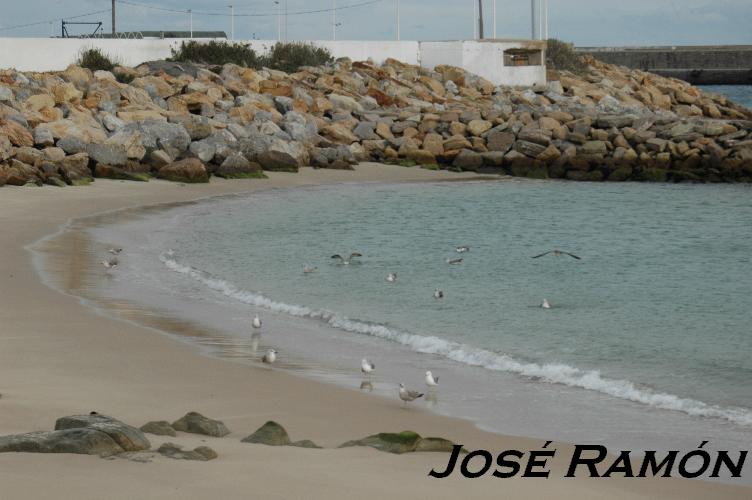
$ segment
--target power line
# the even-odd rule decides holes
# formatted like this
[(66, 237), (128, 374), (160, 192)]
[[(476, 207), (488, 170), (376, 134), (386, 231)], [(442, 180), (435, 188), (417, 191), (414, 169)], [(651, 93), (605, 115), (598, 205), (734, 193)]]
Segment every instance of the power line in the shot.
[(0, 27), (0, 31), (6, 31), (23, 28), (35, 26), (70, 19), (76, 19), (93, 15), (105, 13), (110, 12), (110, 9), (104, 9), (106, 10), (101, 10), (73, 16), (66, 16), (58, 18), (41, 21), (19, 25), (12, 26), (6, 27)]
[[(115, 0), (117, 3), (160, 11), (176, 13), (189, 13), (189, 10), (184, 10), (153, 5), (144, 4), (127, 0)], [(337, 11), (355, 8), (373, 4), (380, 3), (385, 0), (369, 0), (336, 8)], [(328, 8), (314, 10), (296, 11), (287, 12), (287, 15), (303, 15), (319, 13), (331, 12), (335, 9)], [(218, 17), (231, 17), (231, 14), (216, 12), (197, 11), (193, 10), (192, 12), (194, 15)], [(274, 17), (278, 15), (277, 13), (268, 13), (242, 14), (236, 13), (234, 17)]]

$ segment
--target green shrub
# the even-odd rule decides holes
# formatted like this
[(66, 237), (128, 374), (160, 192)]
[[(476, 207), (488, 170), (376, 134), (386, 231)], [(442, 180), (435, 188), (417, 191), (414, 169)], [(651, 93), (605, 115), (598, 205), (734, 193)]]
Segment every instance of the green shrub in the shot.
[(135, 76), (129, 73), (116, 73), (115, 75), (116, 79), (119, 83), (128, 84), (130, 84), (135, 78)]
[(569, 71), (577, 75), (581, 75), (587, 72), (588, 67), (583, 61), (580, 55), (577, 54), (572, 43), (568, 43), (555, 39), (547, 39), (546, 62), (548, 69), (564, 71)]
[(100, 48), (93, 48), (82, 49), (79, 53), (76, 64), (84, 68), (94, 71), (100, 70), (107, 71), (112, 71), (119, 61), (114, 61), (110, 56), (99, 49)]
[(273, 69), (283, 71), (289, 73), (294, 73), (304, 66), (319, 66), (333, 61), (333, 58), (329, 50), (301, 42), (289, 43), (277, 42), (269, 53), (263, 56), (260, 61), (261, 65)]
[(172, 57), (168, 60), (176, 62), (189, 62), (216, 65), (221, 65), (230, 63), (245, 67), (250, 67), (255, 68), (259, 67), (259, 61), (255, 52), (248, 44), (238, 43), (231, 43), (224, 41), (210, 41), (205, 43), (192, 40), (187, 42), (182, 42), (178, 49), (171, 49)]

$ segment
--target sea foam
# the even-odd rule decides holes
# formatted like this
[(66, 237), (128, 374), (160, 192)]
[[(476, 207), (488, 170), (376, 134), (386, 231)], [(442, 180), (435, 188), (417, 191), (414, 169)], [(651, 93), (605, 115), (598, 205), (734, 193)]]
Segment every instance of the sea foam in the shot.
[(351, 319), (331, 311), (276, 301), (255, 292), (242, 289), (227, 281), (213, 277), (209, 273), (178, 262), (171, 253), (163, 253), (159, 259), (171, 270), (190, 277), (213, 291), (243, 303), (294, 316), (319, 320), (334, 328), (349, 332), (371, 336), (391, 341), (407, 347), (416, 352), (438, 355), (466, 365), (515, 374), (547, 383), (557, 384), (594, 391), (617, 398), (665, 410), (679, 411), (692, 416), (723, 419), (742, 426), (752, 426), (752, 411), (743, 408), (723, 407), (692, 399), (639, 387), (630, 381), (604, 377), (598, 370), (582, 370), (566, 364), (556, 363), (546, 363), (542, 364), (519, 361), (508, 355), (466, 345), (432, 336), (419, 335), (406, 332), (384, 325)]

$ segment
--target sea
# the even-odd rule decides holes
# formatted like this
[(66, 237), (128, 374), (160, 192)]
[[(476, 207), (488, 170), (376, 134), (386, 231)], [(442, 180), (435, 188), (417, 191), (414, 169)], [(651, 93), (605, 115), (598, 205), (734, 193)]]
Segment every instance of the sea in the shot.
[[(139, 213), (116, 224), (96, 225), (86, 230), (101, 249), (122, 245), (121, 267), (88, 292), (193, 325), (191, 336), (163, 328), (209, 355), (255, 365), (268, 347), (279, 350), (278, 369), (396, 400), (398, 382), (427, 393), (415, 406), (474, 421), (479, 427), (501, 433), (572, 442), (603, 443), (613, 450), (692, 450), (707, 440), (709, 450), (749, 450), (752, 440), (752, 186), (625, 183), (581, 183), (516, 179), (495, 181), (415, 184), (355, 184), (262, 191)], [(751, 87), (710, 88), (752, 107)], [(374, 377), (364, 378), (359, 371), (362, 357), (376, 364)], [(423, 379), (426, 369), (439, 377), (439, 389), (429, 392)], [(252, 332), (250, 321), (255, 313), (265, 322), (260, 334)], [(331, 255), (363, 254), (345, 266)], [(555, 248), (579, 257), (548, 255), (532, 258)], [(742, 481), (752, 483), (749, 463)], [(389, 272), (398, 275), (395, 283), (385, 280)], [(458, 254), (455, 247), (467, 245), (470, 251)], [(316, 267), (316, 272), (303, 273), (304, 266)], [(546, 298), (552, 308), (539, 307)]]

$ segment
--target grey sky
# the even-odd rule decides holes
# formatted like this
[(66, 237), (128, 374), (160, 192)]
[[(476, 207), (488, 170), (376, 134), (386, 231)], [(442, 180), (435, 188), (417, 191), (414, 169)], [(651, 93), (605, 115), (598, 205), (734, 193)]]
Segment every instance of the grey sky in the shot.
[[(583, 45), (710, 44), (752, 44), (752, 0), (550, 0), (550, 36)], [(194, 14), (194, 30), (230, 30), (229, 4), (234, 2), (236, 14), (273, 14), (267, 17), (235, 17), (235, 38), (277, 39), (276, 5), (273, 0), (132, 0), (137, 3), (174, 9), (224, 13), (228, 17)], [(0, 36), (47, 36), (60, 33), (60, 17), (110, 9), (111, 0), (3, 0), (0, 12)], [(473, 0), (401, 0), (402, 39), (443, 39), (472, 38), (473, 32)], [(395, 39), (395, 0), (382, 0), (374, 4), (338, 11), (338, 39)], [(173, 29), (189, 29), (188, 14), (167, 12), (118, 3), (118, 31)], [(497, 0), (497, 32), (499, 37), (526, 38), (530, 36), (530, 0)], [(313, 14), (288, 16), (289, 39), (331, 39), (331, 12)], [(288, 12), (331, 8), (333, 0), (287, 0)], [(110, 14), (106, 12), (76, 20), (81, 21), (103, 21), (106, 31), (110, 30)], [(487, 36), (492, 33), (492, 0), (484, 0)], [(11, 30), (1, 28), (57, 18), (55, 22)], [(365, 0), (336, 0), (339, 7), (360, 3)], [(87, 27), (72, 27), (71, 31), (84, 31)]]

